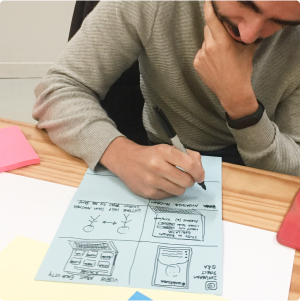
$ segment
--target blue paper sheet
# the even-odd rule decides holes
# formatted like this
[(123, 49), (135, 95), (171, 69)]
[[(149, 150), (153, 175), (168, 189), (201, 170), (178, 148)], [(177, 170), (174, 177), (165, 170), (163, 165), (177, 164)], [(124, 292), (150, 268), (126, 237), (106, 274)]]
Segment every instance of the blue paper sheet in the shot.
[(187, 189), (184, 195), (157, 201), (140, 197), (133, 194), (122, 181), (108, 170), (95, 173), (88, 169), (79, 187), (70, 204), (53, 241), (36, 276), (36, 280), (95, 284), (152, 289), (173, 290), (184, 292), (222, 294), (222, 181), (221, 158), (202, 156), (202, 163), (206, 172), (206, 192), (197, 183), (191, 188)]

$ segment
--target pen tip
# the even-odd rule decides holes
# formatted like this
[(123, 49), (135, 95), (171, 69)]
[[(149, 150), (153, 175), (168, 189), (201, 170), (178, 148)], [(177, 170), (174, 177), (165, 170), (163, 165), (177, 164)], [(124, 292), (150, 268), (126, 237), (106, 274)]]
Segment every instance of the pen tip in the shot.
[(206, 186), (204, 182), (200, 183), (197, 183), (205, 190), (206, 190)]

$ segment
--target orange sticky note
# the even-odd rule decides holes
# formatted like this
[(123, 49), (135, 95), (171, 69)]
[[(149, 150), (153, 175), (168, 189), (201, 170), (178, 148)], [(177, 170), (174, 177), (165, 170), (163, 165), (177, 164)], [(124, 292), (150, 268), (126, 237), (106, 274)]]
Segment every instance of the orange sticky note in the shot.
[(9, 127), (0, 129), (0, 172), (6, 171), (19, 168), (28, 165), (40, 163), (40, 159), (39, 158), (23, 134), (20, 129), (16, 126)]

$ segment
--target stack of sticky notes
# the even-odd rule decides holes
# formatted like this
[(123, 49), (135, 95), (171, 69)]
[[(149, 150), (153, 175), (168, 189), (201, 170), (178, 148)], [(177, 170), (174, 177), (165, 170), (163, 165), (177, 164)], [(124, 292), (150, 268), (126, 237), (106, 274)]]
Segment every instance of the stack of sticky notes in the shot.
[(33, 164), (41, 163), (39, 158), (25, 137), (18, 126), (12, 126), (12, 127), (2, 128), (0, 130), (0, 172), (8, 171), (14, 169)]

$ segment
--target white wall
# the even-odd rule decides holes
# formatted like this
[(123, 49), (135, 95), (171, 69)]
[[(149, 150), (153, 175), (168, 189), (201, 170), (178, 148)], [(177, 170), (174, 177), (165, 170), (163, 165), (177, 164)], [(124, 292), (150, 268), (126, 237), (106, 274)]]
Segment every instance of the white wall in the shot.
[(74, 8), (75, 1), (2, 1), (0, 4), (0, 78), (17, 78), (42, 77), (50, 66), (55, 62), (67, 43), (70, 26)]

